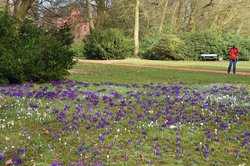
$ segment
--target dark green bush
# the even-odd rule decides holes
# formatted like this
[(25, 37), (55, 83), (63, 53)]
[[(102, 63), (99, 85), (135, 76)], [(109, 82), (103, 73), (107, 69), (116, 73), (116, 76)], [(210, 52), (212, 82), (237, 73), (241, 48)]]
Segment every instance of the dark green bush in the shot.
[(240, 42), (238, 46), (238, 47), (240, 51), (239, 56), (239, 60), (249, 61), (250, 59), (250, 38), (248, 37), (244, 37)]
[(20, 69), (20, 65), (18, 65), (18, 61), (15, 56), (16, 53), (18, 49), (17, 47), (16, 36), (16, 29), (15, 27), (16, 23), (14, 19), (10, 19), (6, 12), (0, 12), (0, 62), (0, 83), (16, 82), (19, 78), (23, 74), (18, 70)]
[(141, 39), (140, 44), (140, 57), (144, 58), (146, 52), (149, 48), (160, 40), (165, 34), (161, 32), (160, 33), (158, 29), (156, 30), (152, 30), (151, 35), (150, 33), (147, 37), (146, 35), (145, 38)]
[(42, 29), (37, 27), (31, 22), (24, 22), (20, 28), (19, 34), (19, 38), (21, 49), (19, 52), (23, 63), (23, 71), (26, 77), (26, 80), (30, 81), (41, 82), (45, 82), (51, 80), (57, 80), (62, 78), (68, 73), (68, 69), (70, 69), (74, 63), (73, 58), (74, 54), (70, 47), (73, 41), (73, 39), (69, 31), (69, 27), (64, 27), (58, 31), (56, 30), (52, 31), (48, 33), (43, 31)]
[(196, 31), (197, 32), (188, 32), (179, 34), (179, 35), (186, 43), (189, 49), (188, 50), (189, 57), (194, 60), (198, 60), (201, 54), (217, 54), (220, 56), (222, 56), (224, 47), (222, 41), (222, 40), (219, 35), (215, 32), (209, 31), (204, 31), (200, 32)]
[(224, 59), (228, 59), (229, 57), (228, 49), (233, 45), (231, 44), (236, 44), (240, 51), (239, 58), (241, 60), (249, 60), (250, 56), (250, 38), (248, 37), (237, 34), (208, 31), (196, 31), (194, 32), (186, 32), (180, 33), (176, 35), (166, 34), (165, 35), (161, 34), (157, 34), (157, 33), (152, 36), (148, 37), (142, 44), (141, 54), (142, 58), (150, 59), (169, 60), (198, 60), (201, 54), (217, 54)]
[(229, 55), (228, 50), (234, 43), (240, 51), (239, 58), (239, 60), (249, 60), (250, 58), (250, 38), (246, 36), (241, 35), (232, 33), (221, 33), (220, 36), (222, 40), (221, 42), (223, 46), (222, 48), (223, 54), (223, 58), (225, 59), (229, 59)]
[(91, 35), (87, 36), (85, 40), (84, 41), (84, 54), (86, 58), (91, 59), (107, 60), (108, 59), (123, 59), (127, 57), (131, 52), (131, 44), (129, 41), (120, 30), (116, 29), (107, 29), (105, 30), (98, 30), (94, 31)]
[(1, 41), (0, 42), (0, 79), (1, 83), (6, 82), (6, 80), (10, 83), (20, 83), (28, 81), (33, 82), (43, 82), (62, 79), (68, 73), (68, 69), (72, 67), (74, 63), (73, 58), (75, 53), (71, 50), (71, 46), (73, 39), (69, 32), (69, 28), (63, 27), (60, 31), (56, 30), (48, 32), (37, 26), (30, 21), (26, 20), (20, 24), (15, 23), (12, 18), (5, 14), (1, 13), (0, 18), (0, 23), (6, 26), (0, 26)]
[(185, 41), (180, 38), (176, 35), (172, 34), (167, 34), (157, 41), (153, 42), (152, 46), (147, 49), (142, 55), (142, 57), (146, 59), (159, 60), (186, 60), (190, 59), (188, 58), (186, 53), (187, 49)]
[(84, 43), (81, 41), (76, 41), (78, 42), (74, 42), (72, 45), (72, 48), (75, 53), (75, 56), (78, 57), (84, 57), (83, 52), (84, 47)]
[(205, 31), (201, 31), (203, 32), (188, 32), (179, 34), (180, 37), (186, 41), (186, 43), (190, 49), (189, 48), (189, 53), (191, 57), (194, 57), (192, 59), (196, 60), (198, 59), (200, 54), (217, 54), (224, 59), (229, 59), (229, 56), (228, 49), (235, 43), (241, 52), (239, 55), (239, 59), (242, 60), (249, 60), (250, 52), (250, 38), (237, 34), (221, 32)]

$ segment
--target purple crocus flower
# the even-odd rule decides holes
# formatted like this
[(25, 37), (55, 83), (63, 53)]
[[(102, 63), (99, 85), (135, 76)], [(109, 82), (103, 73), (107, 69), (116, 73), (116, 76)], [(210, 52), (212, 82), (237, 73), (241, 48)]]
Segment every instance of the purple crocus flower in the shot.
[(196, 151), (200, 151), (200, 148), (198, 147), (196, 147)]
[(132, 139), (128, 140), (128, 144), (132, 144), (132, 140), (130, 140)]
[(54, 149), (50, 146), (52, 145), (48, 145), (48, 150), (51, 151)]
[(81, 105), (77, 105), (76, 108), (77, 111), (80, 112), (81, 112), (81, 111), (83, 108), (83, 106)]
[(52, 166), (58, 166), (63, 165), (63, 162), (56, 162), (52, 164), (50, 165)]
[(138, 120), (139, 118), (143, 118), (143, 115), (142, 114), (138, 114), (137, 116)]
[(210, 156), (210, 153), (208, 151), (204, 151), (206, 152), (203, 152), (203, 156), (206, 158)]
[(19, 148), (21, 149), (17, 149), (17, 154), (24, 154), (25, 150), (26, 149)]
[(57, 113), (60, 111), (58, 109), (54, 109), (52, 113), (56, 114)]
[(95, 156), (99, 154), (99, 151), (97, 149), (94, 153)]
[(90, 130), (91, 128), (91, 126), (86, 126), (86, 128), (85, 126), (86, 130)]
[(75, 115), (73, 116), (73, 120), (78, 120), (79, 118), (79, 116)]
[(95, 163), (95, 166), (102, 166), (102, 164), (100, 163)]
[(66, 111), (68, 111), (70, 108), (71, 107), (66, 105), (64, 109)]
[(239, 150), (235, 149), (237, 150), (234, 150), (235, 154), (235, 158), (238, 158)]
[(176, 140), (176, 142), (181, 142), (181, 138), (178, 137), (174, 140)]
[(99, 140), (102, 142), (104, 142), (104, 137), (101, 133), (99, 136)]
[(84, 147), (80, 146), (78, 148), (78, 152), (82, 152), (84, 149)]
[(211, 138), (211, 131), (208, 129), (207, 128), (206, 134), (206, 138), (209, 139)]
[(243, 146), (247, 145), (249, 143), (249, 139), (248, 138), (244, 138), (243, 142), (242, 143)]
[(63, 119), (64, 117), (65, 119), (66, 115), (63, 111), (61, 112), (60, 113), (59, 117)]
[(30, 103), (30, 108), (35, 108), (33, 109), (38, 108), (38, 106), (32, 103)]
[(125, 152), (124, 157), (124, 161), (127, 161), (128, 160), (127, 153), (128, 152)]
[(153, 138), (153, 141), (158, 141), (158, 137), (154, 137), (156, 138)]
[(93, 117), (93, 122), (96, 123), (98, 122), (98, 119), (95, 117)]
[(159, 151), (155, 150), (154, 153), (155, 156), (161, 156), (161, 153)]
[(130, 125), (134, 125), (134, 122), (130, 119), (128, 123)]
[(208, 149), (209, 148), (209, 144), (205, 144), (206, 148)]
[(250, 137), (250, 132), (246, 131), (244, 135), (246, 136), (244, 137)]
[(12, 163), (16, 165), (18, 165), (22, 163), (23, 163), (23, 159), (19, 158), (14, 158), (13, 160), (12, 158)]
[(141, 140), (139, 140), (138, 142), (137, 140), (137, 145), (140, 146), (141, 144)]
[(0, 152), (0, 162), (5, 160), (5, 158), (4, 154), (1, 154)]

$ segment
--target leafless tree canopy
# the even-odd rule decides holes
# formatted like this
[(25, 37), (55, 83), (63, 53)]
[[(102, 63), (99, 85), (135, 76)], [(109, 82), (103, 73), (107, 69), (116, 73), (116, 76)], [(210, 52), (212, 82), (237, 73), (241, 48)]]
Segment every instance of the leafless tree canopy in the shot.
[[(249, 30), (250, 18), (250, 1), (246, 0), (140, 0), (139, 10), (140, 26), (140, 34), (145, 34), (149, 32), (153, 29), (158, 29), (160, 32), (166, 29), (174, 31), (186, 31), (210, 29), (228, 31), (236, 31), (243, 34), (250, 34)], [(1, 6), (6, 8), (10, 14), (22, 19), (26, 17), (48, 24), (52, 22), (53, 17), (62, 16), (69, 14), (70, 6), (75, 5), (79, 8), (83, 17), (90, 22), (91, 29), (106, 27), (115, 27), (124, 29), (128, 33), (133, 33), (134, 29), (136, 0), (53, 0), (0, 0)]]

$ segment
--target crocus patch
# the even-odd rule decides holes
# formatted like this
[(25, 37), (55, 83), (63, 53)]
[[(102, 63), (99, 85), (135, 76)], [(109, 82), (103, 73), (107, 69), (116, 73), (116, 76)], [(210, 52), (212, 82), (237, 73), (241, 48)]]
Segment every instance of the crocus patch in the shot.
[(249, 141), (250, 137), (249, 122), (250, 100), (249, 89), (243, 85), (237, 86), (216, 84), (212, 85), (188, 85), (184, 83), (152, 84), (121, 84), (109, 82), (105, 82), (90, 84), (86, 82), (66, 81), (59, 81), (41, 85), (28, 84), (20, 85), (0, 86), (0, 129), (1, 133), (0, 148), (0, 164), (4, 164), (9, 160), (14, 164), (37, 165), (41, 164), (50, 165), (111, 165), (116, 163), (132, 165), (137, 164), (145, 164), (162, 165), (182, 163), (189, 165), (220, 165), (229, 164), (238, 165), (244, 163), (248, 165), (250, 149)]

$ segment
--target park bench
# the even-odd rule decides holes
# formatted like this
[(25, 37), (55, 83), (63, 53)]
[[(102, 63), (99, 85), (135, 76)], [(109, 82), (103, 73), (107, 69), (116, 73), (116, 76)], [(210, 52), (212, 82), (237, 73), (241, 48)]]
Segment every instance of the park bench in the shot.
[(219, 58), (217, 54), (202, 54), (200, 55), (201, 59), (202, 60), (218, 60)]

